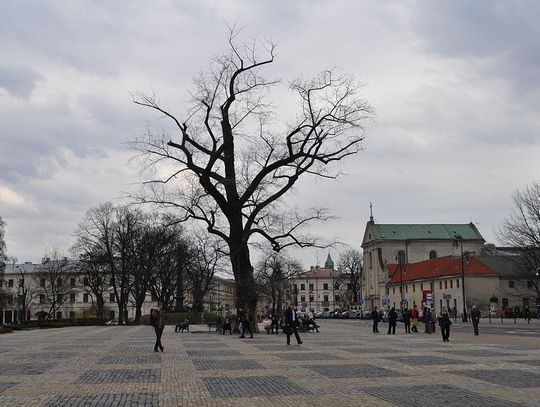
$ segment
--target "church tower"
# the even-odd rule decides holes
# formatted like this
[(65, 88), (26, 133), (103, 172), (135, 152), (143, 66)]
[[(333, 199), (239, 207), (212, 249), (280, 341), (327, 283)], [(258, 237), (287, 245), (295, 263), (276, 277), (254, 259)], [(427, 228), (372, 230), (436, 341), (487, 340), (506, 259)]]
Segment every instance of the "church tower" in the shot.
[(330, 255), (330, 253), (329, 252), (326, 260), (325, 265), (324, 267), (328, 269), (334, 269), (334, 263)]

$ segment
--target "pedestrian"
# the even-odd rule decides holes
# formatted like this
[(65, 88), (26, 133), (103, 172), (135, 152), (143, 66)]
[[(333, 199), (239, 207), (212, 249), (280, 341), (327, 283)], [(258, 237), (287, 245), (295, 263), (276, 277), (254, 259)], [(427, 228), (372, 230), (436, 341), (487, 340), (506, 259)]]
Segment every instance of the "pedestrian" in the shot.
[(372, 310), (371, 315), (371, 316), (373, 320), (373, 333), (379, 333), (378, 326), (379, 318), (379, 314), (377, 310), (377, 307), (376, 307)]
[(285, 311), (284, 320), (284, 330), (286, 334), (287, 338), (287, 345), (290, 345), (290, 337), (294, 332), (298, 345), (303, 343), (298, 333), (297, 328), (299, 323), (297, 315), (296, 307), (294, 305), (290, 305), (288, 309)]
[(402, 315), (403, 320), (405, 328), (405, 332), (407, 333), (411, 333), (411, 311), (410, 313), (409, 309), (405, 308)]
[(449, 314), (446, 308), (444, 306), (443, 308), (438, 319), (439, 325), (441, 329), (441, 333), (443, 341), (447, 342), (449, 341), (450, 327), (452, 323), (450, 319)]
[(434, 333), (435, 333), (436, 329), (436, 320), (435, 315), (436, 317), (435, 309), (433, 308), (431, 308), (431, 332)]
[(389, 320), (388, 330), (387, 334), (391, 334), (395, 335), (395, 332), (397, 320), (397, 314), (394, 308), (395, 307), (392, 307), (389, 312), (388, 315), (388, 322)]
[(279, 319), (275, 313), (272, 316), (272, 333), (278, 334), (279, 324)]
[(432, 317), (430, 309), (427, 307), (425, 307), (423, 313), (423, 320), (425, 327), (425, 333), (431, 334), (432, 321)]
[(268, 316), (266, 316), (262, 321), (264, 329), (266, 330), (267, 334), (269, 334), (271, 333), (272, 325), (272, 321), (270, 317)]
[(150, 309), (150, 321), (155, 330), (156, 338), (154, 349), (155, 352), (158, 352), (158, 348), (162, 353), (164, 349), (161, 340), (165, 324), (166, 313), (161, 302), (158, 302), (155, 309)]
[(474, 306), (473, 304), (470, 315), (473, 325), (475, 335), (479, 335), (478, 325), (480, 321), (480, 317), (481, 315), (480, 311), (475, 304)]
[(243, 308), (239, 308), (237, 313), (238, 319), (240, 322), (240, 334), (241, 332), (240, 338), (245, 338), (245, 333), (246, 329), (248, 330), (250, 334), (250, 338), (253, 338), (253, 334), (250, 326), (250, 322), (249, 315)]
[(417, 326), (418, 324), (418, 312), (417, 307), (415, 304), (413, 308), (411, 311), (412, 327), (412, 331), (414, 332), (418, 332)]

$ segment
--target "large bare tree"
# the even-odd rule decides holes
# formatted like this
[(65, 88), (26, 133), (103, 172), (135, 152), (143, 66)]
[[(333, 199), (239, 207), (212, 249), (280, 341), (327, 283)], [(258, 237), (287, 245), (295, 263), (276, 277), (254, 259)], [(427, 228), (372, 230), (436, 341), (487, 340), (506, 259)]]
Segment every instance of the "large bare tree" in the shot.
[(517, 249), (523, 255), (515, 257), (516, 262), (519, 262), (519, 266), (523, 273), (523, 277), (530, 277), (530, 280), (525, 280), (530, 287), (535, 289), (536, 293), (536, 298), (540, 298), (540, 280), (537, 273), (540, 273), (540, 182), (533, 182), (521, 191), (517, 190), (514, 194), (513, 199), (515, 207), (510, 215), (503, 223), (499, 231), (499, 237), (504, 243)]
[(134, 98), (135, 103), (153, 110), (170, 121), (173, 130), (170, 135), (165, 131), (155, 135), (150, 128), (147, 135), (135, 141), (134, 146), (145, 160), (146, 168), (155, 171), (139, 197), (142, 202), (177, 208), (182, 220), (194, 219), (203, 223), (209, 232), (219, 237), (226, 243), (236, 283), (237, 306), (247, 306), (251, 315), (255, 313), (257, 293), (250, 253), (250, 243), (266, 239), (276, 252), (292, 245), (303, 247), (318, 244), (315, 238), (303, 232), (310, 221), (325, 220), (328, 212), (320, 208), (313, 208), (303, 213), (286, 206), (284, 198), (299, 181), (308, 177), (336, 178), (339, 174), (339, 161), (360, 151), (364, 137), (362, 122), (372, 115), (372, 108), (359, 94), (360, 85), (351, 77), (337, 74), (335, 70), (324, 71), (312, 79), (297, 79), (289, 82), (290, 100), (296, 102), (297, 112), (288, 118), (280, 117), (270, 97), (272, 89), (282, 82), (267, 78), (263, 71), (275, 62), (275, 45), (270, 42), (263, 44), (238, 42), (238, 31), (233, 28), (228, 38), (229, 50), (224, 55), (215, 57), (210, 68), (195, 79), (195, 87), (186, 113), (178, 115), (161, 104), (157, 96), (139, 93)]
[(0, 274), (4, 271), (6, 263), (8, 259), (6, 252), (6, 246), (4, 238), (5, 234), (5, 223), (0, 215)]
[(362, 289), (361, 282), (362, 284), (363, 264), (363, 255), (358, 249), (348, 249), (339, 256), (338, 268), (341, 272), (345, 273), (347, 286), (347, 300), (353, 304), (358, 304), (359, 296)]

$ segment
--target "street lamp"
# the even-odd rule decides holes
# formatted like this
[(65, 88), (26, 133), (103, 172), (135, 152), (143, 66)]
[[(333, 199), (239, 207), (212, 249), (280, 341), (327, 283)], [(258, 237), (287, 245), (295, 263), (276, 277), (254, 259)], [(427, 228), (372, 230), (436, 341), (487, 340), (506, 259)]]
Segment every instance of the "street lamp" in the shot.
[(403, 264), (403, 259), (399, 252), (398, 253), (397, 255), (396, 255), (398, 263), (398, 267), (400, 272), (400, 309), (403, 313), (404, 296), (403, 295), (403, 267), (402, 262)]
[(468, 321), (467, 314), (465, 294), (465, 281), (464, 260), (463, 243), (463, 239), (461, 235), (455, 235), (454, 238), (454, 246), (458, 248), (458, 241), (459, 241), (461, 249), (461, 271), (462, 289), (463, 311), (463, 315), (462, 322), (466, 322)]

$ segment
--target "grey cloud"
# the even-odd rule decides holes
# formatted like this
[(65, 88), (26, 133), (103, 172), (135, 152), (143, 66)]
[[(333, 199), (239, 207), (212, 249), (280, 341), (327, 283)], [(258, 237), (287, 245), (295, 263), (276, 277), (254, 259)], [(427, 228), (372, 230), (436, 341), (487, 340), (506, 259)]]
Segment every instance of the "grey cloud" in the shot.
[(25, 67), (9, 66), (0, 66), (0, 87), (6, 90), (14, 96), (26, 99), (29, 98), (37, 82), (43, 80), (44, 78), (41, 74), (31, 69)]

